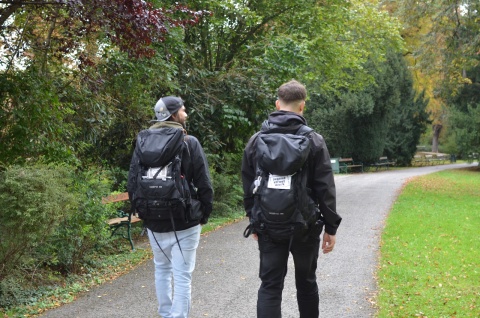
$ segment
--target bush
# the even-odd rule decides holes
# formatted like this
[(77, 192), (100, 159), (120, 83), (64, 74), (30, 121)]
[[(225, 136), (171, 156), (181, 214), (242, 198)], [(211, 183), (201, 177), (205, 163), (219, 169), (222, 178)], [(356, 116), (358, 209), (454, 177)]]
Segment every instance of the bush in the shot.
[(243, 190), (240, 175), (242, 155), (243, 154), (227, 153), (220, 156), (209, 156), (210, 170), (212, 184), (214, 191), (214, 199), (212, 216), (224, 217), (232, 215), (232, 213), (236, 213), (239, 209), (243, 209)]
[[(88, 271), (89, 267), (94, 267), (99, 248), (109, 243), (110, 233), (105, 221), (115, 214), (115, 205), (101, 205), (101, 198), (110, 193), (111, 180), (109, 173), (99, 170), (79, 171), (67, 166), (36, 164), (28, 167), (12, 166), (0, 173), (0, 217), (2, 221), (0, 225), (0, 282), (0, 304), (6, 307), (20, 303), (28, 302), (34, 295), (29, 291), (37, 289), (32, 287), (44, 279), (43, 274), (50, 272), (63, 275)], [(21, 280), (25, 273), (29, 273), (30, 288), (25, 287)]]
[(71, 181), (69, 177), (70, 173), (66, 167), (55, 167), (47, 165), (35, 165), (31, 167), (12, 166), (0, 174), (0, 214), (0, 234), (2, 238), (0, 242), (0, 280), (5, 277), (7, 273), (21, 265), (30, 263), (34, 249), (43, 244), (55, 231), (64, 218), (65, 211), (71, 211), (76, 209), (76, 200), (67, 190)]
[(99, 248), (108, 243), (110, 235), (106, 220), (114, 214), (115, 210), (113, 205), (102, 205), (101, 198), (109, 193), (110, 186), (111, 182), (108, 173), (97, 171), (93, 170), (78, 172), (74, 177), (72, 174), (72, 182), (69, 190), (74, 197), (76, 202), (76, 209), (65, 211), (61, 224), (42, 247), (36, 250), (41, 255), (53, 255), (46, 264), (63, 273), (78, 273), (89, 265), (91, 256), (95, 254), (95, 248)]

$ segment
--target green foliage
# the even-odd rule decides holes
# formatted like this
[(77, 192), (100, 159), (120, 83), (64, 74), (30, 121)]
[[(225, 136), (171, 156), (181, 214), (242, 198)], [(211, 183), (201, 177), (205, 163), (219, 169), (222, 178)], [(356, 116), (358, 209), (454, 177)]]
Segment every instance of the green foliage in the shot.
[(375, 80), (375, 85), (362, 90), (337, 92), (336, 96), (328, 92), (312, 94), (305, 113), (310, 125), (325, 137), (326, 142), (332, 157), (351, 157), (366, 164), (375, 162), (380, 157), (385, 155), (392, 159), (397, 159), (399, 164), (408, 164), (415, 153), (418, 141), (428, 122), (428, 115), (425, 111), (426, 103), (422, 95), (415, 99), (415, 92), (412, 85), (412, 81), (406, 65), (401, 56), (393, 52), (388, 52), (386, 61), (380, 66), (370, 62), (365, 66)]
[(378, 1), (347, 1), (339, 0), (316, 6), (313, 11), (301, 10), (297, 13), (302, 24), (298, 27), (293, 16), (288, 21), (301, 31), (293, 33), (307, 43), (309, 55), (308, 62), (301, 71), (304, 76), (305, 81), (316, 89), (329, 92), (345, 89), (351, 91), (364, 89), (375, 82), (371, 72), (364, 67), (366, 63), (380, 63), (384, 61), (389, 49), (401, 50), (403, 46), (403, 41), (400, 36), (400, 26), (397, 20), (389, 16), (387, 12), (378, 9)]
[[(132, 144), (136, 133), (147, 126), (156, 100), (162, 95), (175, 94), (184, 98), (189, 116), (189, 132), (198, 137), (208, 153), (241, 152), (246, 141), (274, 107), (275, 91), (280, 84), (294, 77), (306, 82), (313, 90), (366, 87), (373, 77), (363, 68), (366, 60), (382, 61), (388, 45), (400, 46), (396, 22), (369, 2), (337, 0), (323, 3), (307, 0), (298, 1), (284, 0), (273, 3), (262, 1), (239, 2), (191, 0), (183, 3), (194, 10), (208, 10), (213, 13), (208, 16), (202, 15), (200, 23), (186, 29), (170, 27), (162, 43), (152, 42), (151, 48), (155, 48), (157, 54), (147, 59), (135, 59), (120, 50), (105, 34), (89, 29), (89, 38), (77, 33), (62, 47), (62, 31), (72, 22), (62, 15), (58, 16), (59, 25), (44, 23), (55, 10), (28, 12), (39, 19), (27, 24), (25, 45), (33, 52), (21, 60), (27, 68), (11, 67), (0, 78), (9, 93), (2, 96), (1, 124), (6, 128), (1, 133), (6, 146), (0, 156), (0, 162), (22, 162), (41, 153), (48, 161), (67, 161), (77, 164), (108, 164), (126, 169), (133, 149)], [(15, 16), (12, 27), (27, 21), (24, 13)], [(25, 116), (38, 109), (39, 115), (31, 121)], [(42, 50), (41, 41), (50, 44), (48, 53)], [(41, 142), (31, 143), (39, 137), (32, 134), (39, 131), (43, 138)], [(76, 48), (75, 53), (63, 54), (67, 48)], [(16, 82), (23, 83), (25, 87), (15, 90)], [(174, 5), (173, 1), (163, 1), (164, 6)], [(7, 65), (18, 65), (10, 60)], [(99, 22), (97, 14), (92, 21)]]
[(417, 146), (422, 135), (426, 132), (427, 125), (431, 123), (427, 110), (428, 101), (425, 97), (425, 91), (420, 92), (418, 96), (413, 88), (413, 80), (411, 75), (404, 60), (397, 55), (396, 62), (397, 66), (394, 70), (399, 80), (394, 84), (398, 89), (399, 102), (394, 105), (394, 109), (392, 113), (391, 120), (387, 135), (387, 139), (383, 153), (387, 157), (396, 159), (397, 164), (406, 166), (410, 164), (417, 150)]
[(214, 192), (214, 202), (212, 216), (219, 217), (224, 217), (233, 214), (240, 209), (243, 209), (243, 189), (239, 173), (240, 171), (241, 156), (233, 154), (226, 154), (222, 160), (223, 164), (219, 167), (215, 165), (212, 165), (210, 170)]
[(307, 83), (314, 90), (333, 90), (345, 87), (365, 87), (371, 75), (364, 71), (364, 64), (368, 59), (382, 61), (386, 46), (401, 46), (397, 23), (373, 5), (360, 2), (348, 2), (339, 0), (322, 3), (306, 0), (299, 1), (283, 0), (270, 3), (262, 1), (238, 2), (234, 4), (230, 1), (187, 1), (187, 5), (196, 8), (204, 8), (214, 13), (192, 28), (185, 31), (184, 45), (177, 50), (176, 58), (180, 77), (180, 93), (187, 101), (187, 108), (192, 106), (189, 128), (192, 134), (199, 136), (206, 149), (213, 154), (228, 152), (240, 152), (249, 136), (257, 129), (268, 113), (274, 109), (275, 91), (278, 86), (294, 77)]
[(45, 243), (36, 250), (37, 256), (42, 255), (50, 255), (49, 259), (45, 260), (45, 264), (63, 273), (78, 273), (83, 269), (88, 268), (90, 259), (95, 253), (95, 248), (99, 248), (107, 244), (111, 233), (106, 225), (106, 220), (111, 217), (115, 216), (115, 210), (113, 205), (102, 205), (101, 198), (107, 195), (111, 186), (111, 181), (105, 173), (99, 172), (93, 170), (77, 171), (76, 176), (72, 176), (72, 183), (68, 190), (75, 198), (77, 205), (75, 209), (66, 209), (62, 221)]
[(447, 139), (448, 144), (452, 150), (450, 152), (455, 153), (460, 156), (464, 157), (473, 152), (480, 152), (480, 94), (478, 94), (480, 83), (480, 65), (467, 70), (466, 74), (471, 82), (471, 84), (465, 85), (460, 89), (458, 95), (449, 99), (451, 107), (449, 108), (448, 127), (450, 133)]
[(253, 71), (241, 68), (235, 68), (227, 72), (211, 72), (192, 69), (188, 78), (183, 78), (185, 94), (183, 95), (189, 116), (188, 129), (191, 134), (199, 138), (206, 151), (213, 154), (221, 154), (225, 152), (242, 152), (245, 141), (249, 138), (252, 132), (265, 117), (269, 110), (273, 108), (273, 97), (261, 84), (261, 77)]
[(353, 139), (348, 137), (351, 136), (351, 129), (352, 127), (348, 121), (348, 113), (346, 109), (342, 107), (341, 101), (339, 97), (324, 93), (325, 94), (310, 94), (310, 100), (306, 104), (305, 116), (308, 120), (308, 124), (324, 137), (331, 156), (334, 157), (340, 157), (351, 152), (353, 145)]
[(473, 152), (478, 153), (480, 152), (480, 103), (475, 105), (468, 105), (465, 111), (457, 110), (451, 110), (452, 129), (454, 130), (454, 134), (459, 156), (465, 157)]
[(17, 75), (0, 73), (0, 113), (0, 138), (2, 145), (2, 149), (0, 153), (0, 163), (7, 164), (23, 163), (41, 156), (47, 161), (56, 161), (76, 164), (75, 154), (70, 147), (71, 138), (75, 131), (75, 127), (64, 122), (65, 118), (71, 114), (72, 110), (61, 103), (56, 87), (58, 83), (40, 74), (34, 68), (30, 68)]
[(77, 273), (88, 270), (95, 265), (92, 260), (100, 249), (109, 242), (110, 233), (105, 220), (115, 214), (115, 206), (101, 204), (101, 198), (110, 192), (111, 182), (107, 173), (93, 169), (86, 171), (79, 171), (69, 166), (38, 164), (27, 166), (9, 166), (0, 174), (0, 217), (2, 221), (0, 225), (0, 280), (5, 281), (0, 288), (0, 302), (9, 305), (15, 301), (27, 301), (35, 287), (31, 285), (22, 287), (17, 277), (23, 277), (25, 273), (30, 273), (32, 282), (41, 280), (44, 269), (48, 268), (62, 274)]
[(241, 181), (239, 177), (234, 175), (230, 175), (216, 174), (215, 172), (213, 181), (214, 180), (213, 184), (215, 193), (215, 197), (212, 215), (213, 213), (216, 217), (227, 216), (233, 212), (237, 211), (243, 202), (243, 190), (241, 186)]
[(35, 287), (29, 282), (30, 278), (23, 275), (10, 275), (0, 281), (0, 308), (9, 308), (19, 304), (26, 303), (30, 302), (38, 296), (41, 292), (35, 289)]
[[(0, 217), (2, 221), (0, 225), (0, 234), (2, 238), (0, 242), (0, 278), (5, 277), (9, 272), (22, 265), (35, 263), (37, 261), (32, 256), (33, 251), (47, 241), (64, 219), (66, 211), (75, 211), (77, 203), (73, 195), (69, 193), (68, 189), (70, 185), (70, 172), (67, 167), (59, 167), (40, 165), (35, 165), (30, 167), (13, 166), (2, 172), (0, 182)], [(49, 257), (47, 254), (42, 257)]]
[[(76, 138), (79, 144), (83, 142), (86, 146), (79, 149), (80, 155), (84, 160), (100, 164), (99, 158), (103, 159), (108, 166), (119, 167), (127, 171), (132, 154), (135, 137), (139, 130), (147, 128), (150, 120), (154, 117), (153, 108), (157, 100), (162, 96), (172, 94), (176, 84), (175, 78), (177, 71), (174, 66), (159, 55), (149, 59), (131, 60), (124, 54), (111, 50), (104, 52), (104, 58), (98, 64), (96, 69), (92, 69), (84, 75), (82, 85), (85, 85), (92, 96), (91, 100), (79, 101), (76, 105), (76, 117), (70, 120), (78, 122), (80, 131)], [(104, 97), (102, 101), (96, 96)]]
[[(435, 128), (442, 127), (442, 131), (439, 137), (437, 129), (432, 129), (432, 147), (435, 152), (437, 145), (445, 151), (456, 151), (455, 140), (458, 136), (453, 119), (449, 112), (450, 108), (459, 108), (465, 113), (467, 104), (476, 104), (478, 100), (478, 67), (479, 63), (478, 54), (480, 47), (479, 26), (480, 2), (471, 0), (453, 1), (448, 0), (426, 1), (403, 0), (401, 1), (385, 1), (395, 15), (399, 16), (404, 24), (403, 34), (408, 44), (408, 49), (407, 53), (411, 62), (411, 69), (415, 74), (416, 86), (426, 90), (426, 94), (430, 98), (429, 109), (433, 123)], [(446, 147), (442, 147), (442, 142), (447, 142)]]
[(416, 35), (420, 40), (410, 48), (415, 57), (415, 68), (421, 69), (424, 73), (439, 78), (434, 84), (436, 95), (445, 100), (457, 94), (458, 90), (471, 82), (464, 75), (464, 71), (478, 65), (478, 51), (480, 47), (480, 39), (476, 36), (480, 30), (478, 22), (480, 11), (480, 3), (475, 0), (452, 1), (448, 0), (425, 1), (403, 0), (398, 2), (397, 13), (405, 23), (405, 27), (416, 31)]

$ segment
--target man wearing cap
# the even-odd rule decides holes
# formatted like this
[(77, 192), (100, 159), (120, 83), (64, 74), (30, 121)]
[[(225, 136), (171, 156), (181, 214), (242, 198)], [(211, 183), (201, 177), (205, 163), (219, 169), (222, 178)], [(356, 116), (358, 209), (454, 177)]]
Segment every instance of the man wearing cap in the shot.
[[(197, 198), (202, 204), (204, 215), (199, 221), (186, 221), (182, 219), (166, 220), (144, 220), (144, 225), (147, 229), (151, 247), (154, 255), (156, 293), (158, 301), (158, 312), (162, 318), (188, 317), (191, 305), (191, 285), (192, 273), (195, 267), (196, 251), (200, 240), (201, 225), (206, 224), (212, 210), (213, 196), (213, 190), (210, 179), (207, 159), (198, 139), (186, 133), (186, 127), (187, 113), (182, 99), (174, 96), (167, 96), (161, 98), (156, 104), (154, 108), (156, 119), (150, 129), (175, 128), (184, 130), (186, 146), (183, 151), (182, 158), (182, 173), (186, 180), (196, 188)], [(137, 166), (138, 159), (134, 151), (130, 167), (127, 188), (129, 193), (133, 193), (136, 185)], [(171, 281), (173, 276), (174, 285), (173, 292)]]

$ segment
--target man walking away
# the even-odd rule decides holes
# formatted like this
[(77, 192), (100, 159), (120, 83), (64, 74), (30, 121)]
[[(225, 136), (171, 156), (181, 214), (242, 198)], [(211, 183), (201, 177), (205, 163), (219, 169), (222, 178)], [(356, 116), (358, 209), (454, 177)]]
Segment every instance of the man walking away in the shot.
[[(161, 142), (139, 142), (137, 137), (137, 145), (131, 160), (127, 188), (132, 204), (144, 221), (144, 225), (147, 229), (150, 243), (154, 256), (156, 293), (158, 301), (158, 314), (164, 318), (181, 318), (188, 317), (191, 305), (191, 283), (201, 231), (201, 226), (207, 223), (212, 210), (213, 192), (206, 157), (198, 139), (186, 133), (187, 113), (182, 99), (174, 96), (168, 96), (160, 99), (154, 107), (156, 118), (155, 123), (146, 131), (149, 135), (160, 136), (160, 141), (173, 136), (179, 136), (176, 148), (173, 142), (168, 147), (180, 149), (177, 154), (167, 154), (172, 161), (168, 164), (155, 168), (142, 166), (142, 147), (158, 146)], [(153, 182), (163, 182), (176, 189), (170, 192), (177, 195), (173, 198), (151, 198), (156, 194), (160, 195), (162, 189), (168, 186), (152, 186)], [(202, 214), (193, 217), (193, 202), (196, 198), (200, 202)], [(155, 156), (155, 151), (149, 153), (151, 158), (161, 157), (160, 152), (166, 149), (158, 149), (159, 155)], [(174, 288), (172, 292), (172, 275)], [(148, 185), (142, 187), (142, 182)]]
[(293, 255), (298, 306), (301, 318), (314, 318), (319, 316), (319, 296), (316, 278), (317, 261), (320, 248), (320, 235), (325, 226), (322, 247), (323, 254), (331, 252), (335, 245), (335, 235), (342, 218), (336, 211), (336, 197), (334, 179), (328, 150), (323, 137), (307, 126), (303, 113), (307, 93), (305, 87), (293, 79), (279, 87), (275, 110), (262, 125), (261, 131), (251, 137), (245, 149), (242, 164), (242, 178), (244, 193), (244, 206), (251, 225), (246, 229), (245, 236), (251, 234), (258, 242), (260, 257), (259, 276), (261, 280), (261, 285), (258, 291), (257, 310), (257, 318), (280, 318), (282, 295), (289, 254)]

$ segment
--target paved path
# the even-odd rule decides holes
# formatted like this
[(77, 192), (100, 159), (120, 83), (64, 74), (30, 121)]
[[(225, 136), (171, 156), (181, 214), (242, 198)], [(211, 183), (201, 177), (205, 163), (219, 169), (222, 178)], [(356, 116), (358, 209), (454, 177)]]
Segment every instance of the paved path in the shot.
[[(337, 234), (337, 244), (333, 253), (321, 255), (318, 262), (318, 280), (320, 292), (320, 317), (351, 317), (360, 318), (373, 316), (375, 311), (369, 302), (376, 288), (374, 276), (377, 261), (380, 235), (384, 225), (384, 220), (405, 181), (411, 177), (446, 169), (469, 167), (468, 163), (447, 165), (371, 173), (336, 176), (337, 196), (337, 208), (343, 219), (342, 224)], [(202, 236), (198, 253), (196, 269), (194, 273), (192, 318), (251, 318), (256, 316), (256, 294), (259, 286), (258, 271), (258, 252), (256, 243), (252, 238), (244, 239), (242, 233), (247, 224), (245, 220)], [(157, 317), (152, 262), (148, 261), (129, 273), (113, 281), (95, 288), (81, 296), (74, 302), (46, 312), (42, 318), (64, 318)], [(293, 277), (293, 263), (290, 258), (289, 267), (283, 297), (282, 313), (284, 318), (298, 318)]]

